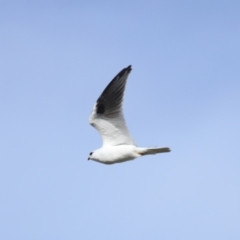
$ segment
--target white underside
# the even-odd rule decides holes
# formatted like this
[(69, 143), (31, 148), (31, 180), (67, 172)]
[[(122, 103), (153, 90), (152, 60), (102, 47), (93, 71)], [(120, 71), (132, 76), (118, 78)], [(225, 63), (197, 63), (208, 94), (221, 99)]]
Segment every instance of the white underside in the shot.
[(92, 155), (90, 159), (95, 161), (103, 163), (108, 164), (118, 163), (127, 161), (132, 160), (143, 155), (140, 154), (140, 149), (142, 148), (139, 148), (133, 145), (118, 145), (116, 146), (103, 146), (102, 148), (95, 150), (93, 155)]
[(119, 145), (115, 146), (103, 145), (103, 147), (94, 151), (90, 156), (89, 159), (106, 164), (120, 163), (122, 162), (129, 161), (144, 155), (149, 155), (163, 153), (170, 152), (170, 149), (166, 147), (162, 148), (157, 147), (147, 148), (141, 148), (137, 147), (134, 145)]

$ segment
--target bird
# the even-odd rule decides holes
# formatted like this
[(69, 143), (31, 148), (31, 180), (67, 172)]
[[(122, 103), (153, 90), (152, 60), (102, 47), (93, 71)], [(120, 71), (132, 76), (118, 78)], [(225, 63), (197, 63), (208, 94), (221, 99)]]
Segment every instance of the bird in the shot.
[(102, 138), (103, 143), (102, 147), (96, 150), (92, 151), (89, 155), (88, 160), (92, 160), (100, 163), (107, 164), (111, 164), (120, 163), (135, 159), (142, 156), (161, 153), (170, 152), (170, 149), (167, 147), (158, 148), (160, 147), (138, 147), (133, 139), (130, 134), (125, 121), (122, 108), (123, 99), (126, 85), (128, 77), (132, 70), (131, 64), (129, 66), (121, 70), (106, 87), (96, 102), (90, 115), (89, 120), (90, 125), (94, 127), (100, 134)]

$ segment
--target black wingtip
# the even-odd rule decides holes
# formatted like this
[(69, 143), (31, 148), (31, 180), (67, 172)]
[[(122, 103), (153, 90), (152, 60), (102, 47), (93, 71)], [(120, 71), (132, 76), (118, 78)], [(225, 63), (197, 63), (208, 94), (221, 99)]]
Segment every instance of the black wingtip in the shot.
[[(122, 69), (113, 79), (107, 86), (104, 90), (100, 96), (97, 101), (96, 109), (96, 113), (99, 114), (104, 114), (106, 110), (106, 105), (108, 105), (108, 107), (115, 104), (116, 105), (119, 107), (121, 104), (123, 96), (127, 78), (132, 69), (132, 66), (130, 65), (127, 67)], [(107, 98), (108, 102), (110, 97), (113, 99), (112, 102), (107, 103), (106, 100)]]
[(132, 66), (130, 65), (124, 69), (127, 70), (129, 73), (132, 69)]
[(132, 68), (132, 67), (130, 64), (129, 66), (123, 69), (119, 72), (115, 78), (117, 77), (120, 78), (126, 73), (129, 74), (131, 72)]

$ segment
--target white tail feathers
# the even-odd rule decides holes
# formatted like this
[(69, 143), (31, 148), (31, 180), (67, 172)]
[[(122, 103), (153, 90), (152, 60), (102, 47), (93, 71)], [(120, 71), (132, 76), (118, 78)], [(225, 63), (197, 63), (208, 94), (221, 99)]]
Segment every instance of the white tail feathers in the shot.
[(142, 155), (154, 154), (161, 153), (170, 152), (170, 149), (167, 147), (163, 147), (165, 148), (148, 148), (142, 149), (141, 154)]

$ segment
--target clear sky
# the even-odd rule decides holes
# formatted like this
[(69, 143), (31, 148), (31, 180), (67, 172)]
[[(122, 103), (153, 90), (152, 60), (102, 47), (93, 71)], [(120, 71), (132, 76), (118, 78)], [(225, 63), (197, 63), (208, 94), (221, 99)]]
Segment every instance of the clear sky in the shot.
[[(224, 239), (240, 240), (240, 24), (240, 1), (197, 1), (124, 1), (13, 1), (1, 0), (0, 5), (0, 193), (0, 240), (21, 240), (112, 239), (116, 240), (129, 239), (196, 240)], [(154, 146), (171, 147), (172, 153), (149, 156), (125, 163), (108, 166), (87, 160), (89, 152), (101, 146), (101, 139), (97, 131), (88, 124), (88, 119), (95, 101), (112, 78), (123, 68), (131, 64), (133, 68), (127, 86), (124, 104), (125, 117), (132, 135), (140, 147)]]

